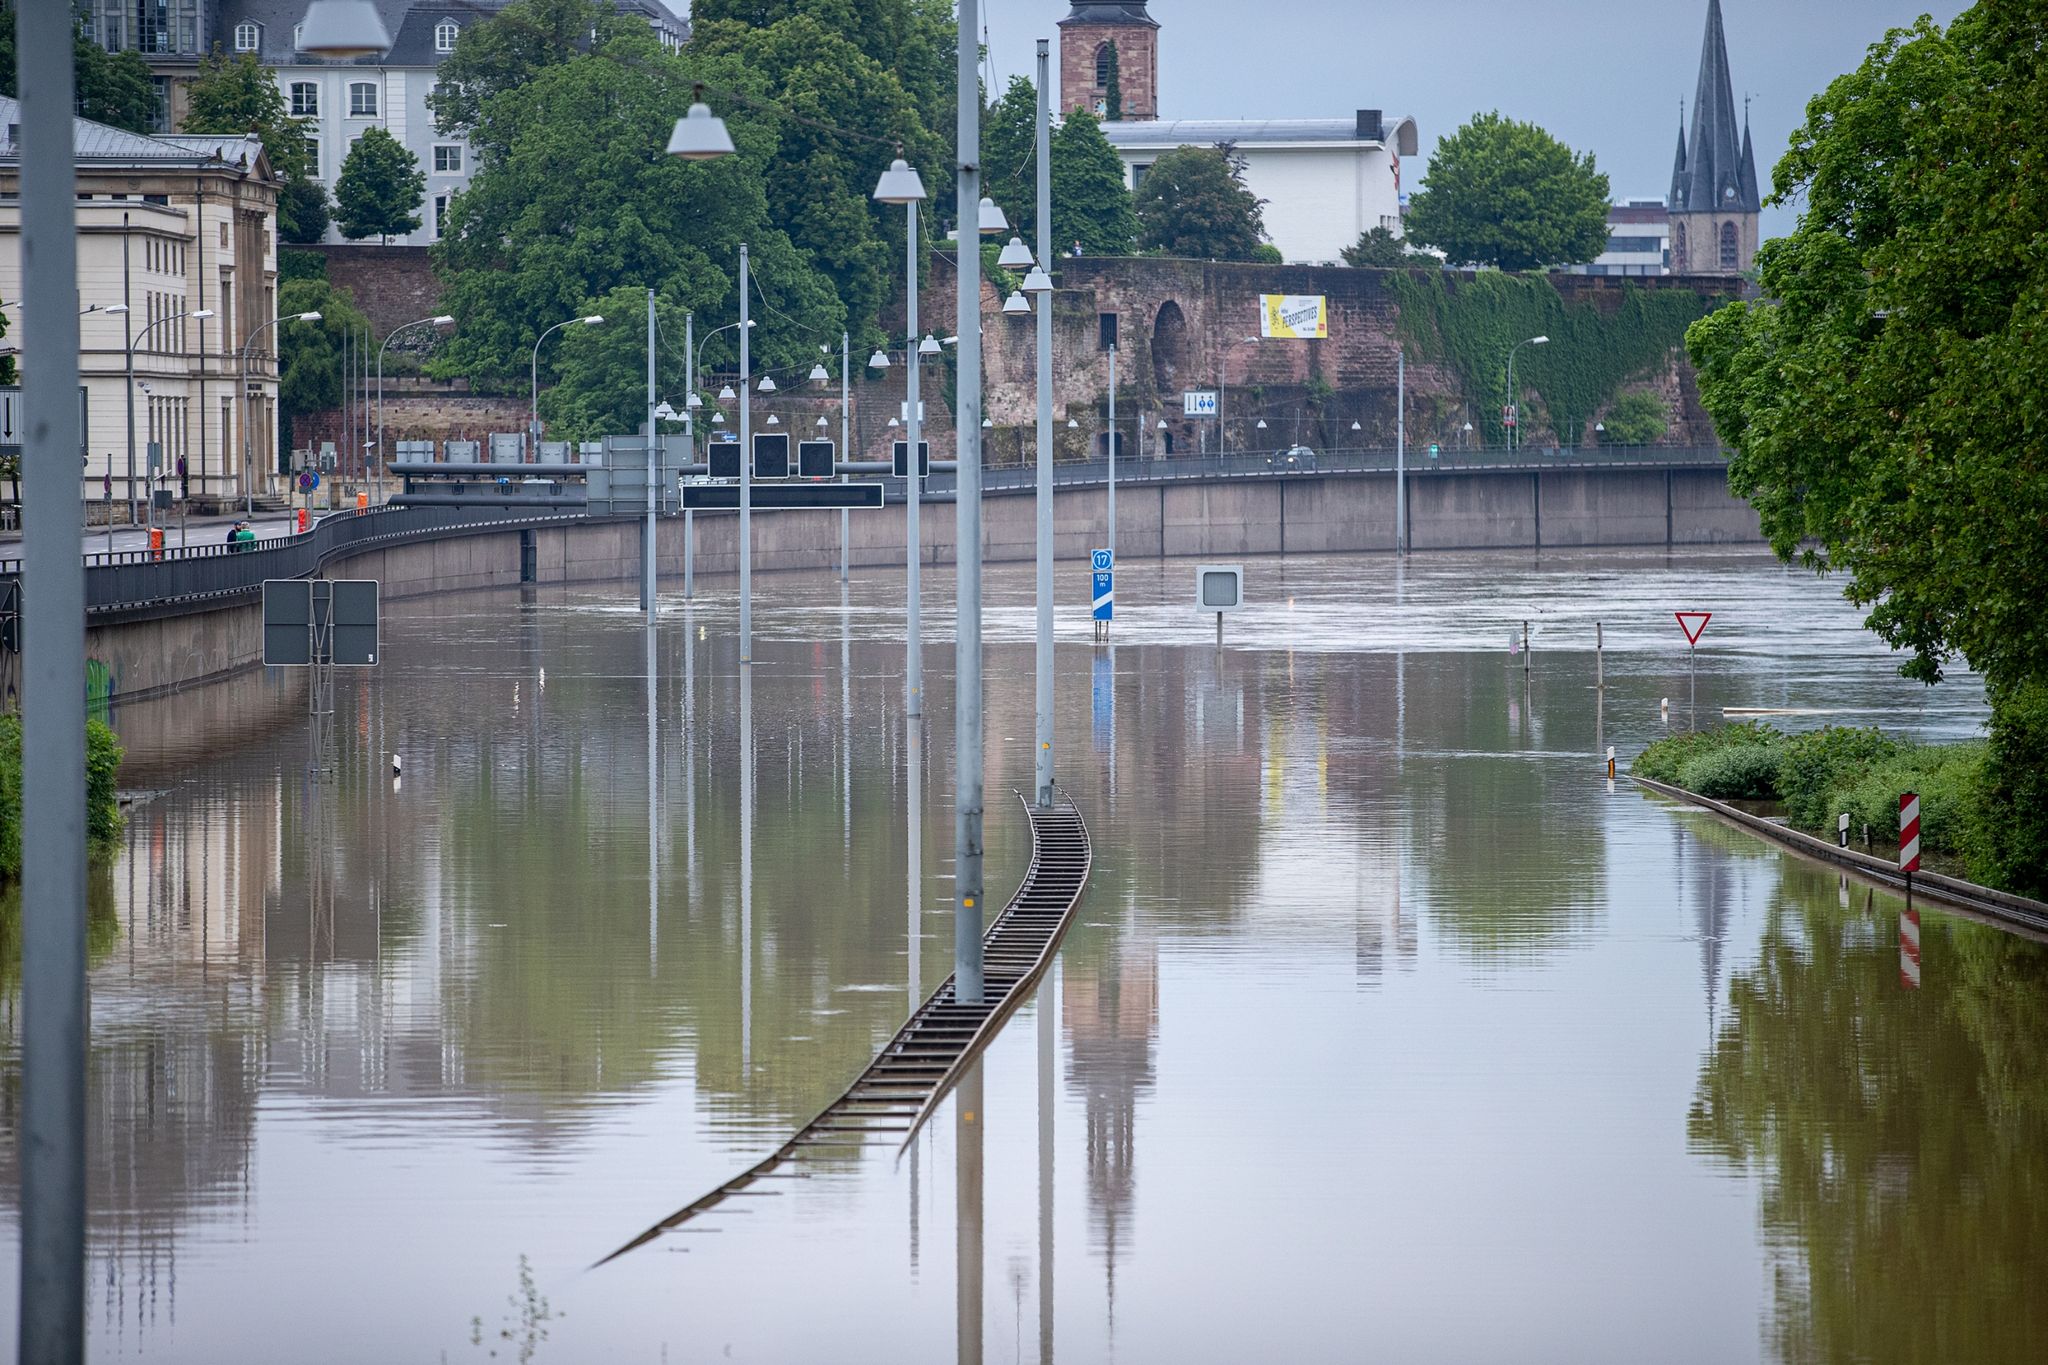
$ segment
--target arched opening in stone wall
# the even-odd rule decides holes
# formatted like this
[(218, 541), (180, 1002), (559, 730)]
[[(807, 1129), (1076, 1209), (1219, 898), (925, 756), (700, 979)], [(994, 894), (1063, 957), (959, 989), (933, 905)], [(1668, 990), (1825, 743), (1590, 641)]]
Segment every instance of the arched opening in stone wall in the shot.
[(1738, 234), (1736, 226), (1733, 222), (1726, 222), (1721, 225), (1719, 247), (1720, 268), (1724, 271), (1734, 271), (1739, 269), (1740, 255)]
[(1183, 313), (1176, 302), (1169, 300), (1162, 304), (1155, 318), (1151, 341), (1151, 357), (1156, 391), (1163, 397), (1178, 392), (1180, 378), (1188, 366), (1188, 327)]

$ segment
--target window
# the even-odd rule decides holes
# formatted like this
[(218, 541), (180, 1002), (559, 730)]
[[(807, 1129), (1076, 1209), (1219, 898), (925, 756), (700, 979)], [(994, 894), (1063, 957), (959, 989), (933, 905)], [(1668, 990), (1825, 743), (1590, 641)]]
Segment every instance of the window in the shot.
[(292, 82), (290, 88), (290, 112), (295, 117), (318, 117), (319, 111), (318, 85), (308, 81)]
[(252, 22), (244, 22), (237, 25), (234, 32), (234, 47), (237, 52), (253, 52), (258, 49), (260, 32), (258, 25)]
[(378, 113), (378, 88), (373, 82), (352, 82), (349, 87), (349, 113), (351, 117), (376, 117)]
[(438, 144), (433, 149), (433, 170), (437, 173), (459, 173), (462, 169), (462, 148), (458, 145)]
[(450, 195), (443, 194), (434, 196), (433, 235), (437, 240), (442, 237), (450, 199)]
[(1134, 193), (1141, 185), (1146, 175), (1152, 168), (1152, 163), (1134, 163), (1131, 169), (1132, 189)]
[(1735, 223), (1727, 222), (1721, 226), (1719, 237), (1719, 260), (1720, 268), (1725, 271), (1734, 271), (1740, 269), (1740, 258), (1738, 232)]
[(293, 28), (292, 37), (292, 42), (294, 50), (301, 50), (303, 46), (302, 38), (303, 24), (295, 24)]
[(304, 143), (308, 165), (317, 170), (320, 159), (320, 142), (317, 136), (304, 136)]
[(1662, 249), (1662, 239), (1652, 236), (1611, 236), (1606, 250), (1618, 253), (1642, 253), (1657, 252)]
[(1094, 84), (1097, 89), (1106, 89), (1110, 74), (1112, 45), (1106, 42), (1098, 45), (1095, 54), (1095, 73)]
[(460, 28), (454, 20), (445, 19), (437, 24), (435, 31), (435, 46), (437, 53), (451, 53), (455, 48)]
[(1099, 317), (1099, 347), (1106, 351), (1116, 346), (1118, 338), (1118, 315), (1114, 313), (1101, 313)]

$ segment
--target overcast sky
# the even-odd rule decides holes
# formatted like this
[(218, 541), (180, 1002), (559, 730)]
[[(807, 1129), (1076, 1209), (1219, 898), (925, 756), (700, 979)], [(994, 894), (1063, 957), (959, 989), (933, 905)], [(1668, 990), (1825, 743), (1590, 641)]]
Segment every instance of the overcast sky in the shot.
[[(1150, 0), (1149, 10), (1161, 27), (1161, 115), (1168, 118), (1345, 117), (1360, 107), (1416, 116), (1424, 154), (1475, 112), (1497, 108), (1510, 117), (1538, 123), (1575, 149), (1592, 151), (1618, 197), (1664, 198), (1669, 186), (1681, 99), (1690, 102), (1697, 78), (1708, 0), (1438, 0), (1431, 4), (1328, 0)], [(1736, 100), (1748, 95), (1761, 184), (1768, 194), (1772, 169), (1811, 97), (1855, 64), (1884, 31), (1929, 12), (1944, 25), (1967, 6), (1954, 0), (1722, 0)], [(1067, 0), (983, 0), (997, 90), (1014, 74), (1031, 74), (1036, 37), (1050, 37), (1057, 65), (1057, 21), (1069, 11)], [(1790, 212), (1766, 210), (1764, 232), (1775, 236), (1794, 225)], [(1419, 183), (1404, 166), (1404, 185)]]

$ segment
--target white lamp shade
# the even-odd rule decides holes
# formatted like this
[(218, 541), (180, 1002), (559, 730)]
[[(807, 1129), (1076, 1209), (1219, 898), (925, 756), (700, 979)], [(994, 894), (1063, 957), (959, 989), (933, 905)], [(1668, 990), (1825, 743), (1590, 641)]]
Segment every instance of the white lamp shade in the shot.
[(692, 392), (686, 397), (686, 407), (692, 409), (703, 407), (703, 401), (698, 393)]
[(779, 417), (771, 413), (766, 421), (766, 425), (771, 426), (775, 426), (780, 425)]
[(1362, 431), (1362, 424), (1356, 420), (1350, 424), (1350, 430), (1355, 431)]
[(312, 0), (299, 27), (298, 49), (324, 57), (351, 58), (382, 53), (390, 47), (389, 34), (374, 4), (367, 0)]
[(1066, 426), (1070, 429), (1078, 429), (1079, 425), (1078, 421), (1070, 417), (1067, 421)]
[(715, 410), (713, 420), (713, 425), (723, 425), (726, 420), (725, 415), (721, 412)]
[(886, 425), (890, 428), (898, 428), (901, 424), (897, 417), (890, 417)]
[(819, 363), (814, 365), (810, 371), (808, 377), (811, 381), (820, 382), (827, 380), (829, 376), (823, 364)]
[(706, 160), (735, 153), (735, 147), (723, 120), (711, 112), (707, 105), (700, 102), (691, 104), (685, 116), (677, 120), (666, 148), (669, 154), (692, 160)]
[(1157, 430), (1168, 430), (1168, 424), (1163, 418), (1157, 422)]
[(1024, 294), (1035, 296), (1051, 292), (1054, 286), (1049, 276), (1041, 267), (1034, 265), (1026, 276), (1022, 283), (1021, 290)]
[(1262, 418), (1256, 422), (1256, 429), (1262, 430), (1267, 429), (1267, 424)]
[(598, 325), (604, 323), (605, 319), (602, 315), (591, 315), (580, 319), (584, 325)]
[(771, 392), (775, 391), (777, 387), (772, 376), (764, 375), (757, 385), (757, 391), (762, 392)]
[(1028, 268), (1033, 265), (1034, 259), (1031, 252), (1017, 236), (1012, 236), (999, 255), (998, 264), (1007, 269)]
[(321, 312), (316, 311), (302, 313), (297, 316), (297, 320), (304, 321), (321, 321), (323, 316)]
[(722, 400), (731, 400), (737, 397), (734, 389), (729, 383), (722, 387), (718, 396)]
[(199, 319), (208, 319), (215, 316), (214, 310), (208, 309), (200, 309), (190, 313), (189, 316)]
[(671, 406), (664, 401), (654, 409), (653, 416), (658, 419), (672, 419), (677, 415)]
[(894, 204), (906, 204), (920, 202), (928, 197), (918, 173), (901, 158), (896, 158), (879, 179), (872, 197), (879, 202)]
[(920, 355), (934, 355), (940, 352), (940, 345), (933, 335), (928, 333), (919, 344), (918, 351)]
[(1001, 309), (1006, 315), (1021, 315), (1030, 313), (1030, 306), (1025, 299), (1022, 291), (1011, 293)]
[(991, 419), (985, 417), (981, 425), (985, 429), (992, 429), (994, 425)]
[(996, 234), (1005, 231), (1009, 226), (1006, 218), (991, 198), (984, 197), (979, 200), (978, 218), (979, 230), (983, 235)]
[(1536, 345), (1548, 344), (1550, 340), (1547, 335), (1539, 335), (1529, 339), (1529, 344)]
[(827, 420), (821, 415), (814, 423), (815, 427), (822, 429), (827, 428)]
[(867, 363), (870, 368), (883, 369), (890, 367), (891, 363), (887, 354), (882, 349), (877, 349), (870, 356)]
[(432, 325), (439, 326), (451, 325), (455, 322), (455, 318), (451, 315), (437, 315), (429, 320)]

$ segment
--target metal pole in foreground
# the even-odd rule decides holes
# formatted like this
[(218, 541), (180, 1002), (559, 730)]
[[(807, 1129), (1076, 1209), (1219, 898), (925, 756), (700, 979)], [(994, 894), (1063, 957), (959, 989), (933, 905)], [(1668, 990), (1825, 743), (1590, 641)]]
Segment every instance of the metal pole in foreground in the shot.
[[(841, 395), (842, 403), (841, 438), (839, 447), (841, 460), (850, 457), (850, 333), (842, 331)], [(842, 583), (847, 582), (850, 541), (850, 510), (842, 506), (840, 520), (840, 541), (839, 578)], [(847, 482), (846, 476), (842, 475), (841, 482)]]
[[(1054, 772), (1054, 675), (1052, 425), (1052, 295), (1049, 291), (1036, 296), (1036, 386), (1037, 390), (1036, 551), (1037, 645), (1036, 668), (1036, 800), (1041, 808), (1053, 804)], [(1035, 243), (1041, 268), (1048, 267), (1053, 257), (1050, 222), (1049, 45), (1046, 39), (1037, 40), (1036, 183)]]
[(921, 578), (920, 513), (922, 485), (918, 455), (921, 437), (920, 342), (917, 311), (919, 202), (907, 203), (907, 268), (906, 313), (909, 342), (907, 349), (906, 404), (906, 534), (907, 538), (906, 619), (906, 716), (912, 719), (922, 717)]
[(1109, 390), (1108, 413), (1109, 429), (1107, 479), (1107, 534), (1106, 547), (1111, 551), (1111, 564), (1114, 569), (1116, 538), (1116, 506), (1115, 477), (1116, 459), (1119, 436), (1116, 421), (1116, 347), (1113, 343), (1108, 351)]
[(77, 1365), (85, 1358), (85, 1080), (88, 1010), (86, 986), (84, 569), (78, 539), (81, 492), (75, 460), (80, 447), (73, 130), (75, 25), (69, 5), (34, 4), (17, 7), (25, 320), (35, 358), (23, 380), (28, 439), (22, 462), (25, 502), (36, 511), (24, 524), (23, 780), (22, 1093), (19, 1127), (21, 1231), (18, 1358), (25, 1362)]
[[(685, 382), (684, 418), (687, 432), (691, 439), (693, 461), (699, 457), (695, 435), (695, 402), (697, 398), (694, 376), (694, 312), (686, 313)], [(686, 602), (693, 598), (694, 580), (693, 510), (684, 508), (683, 515), (683, 594)]]
[(739, 248), (739, 310), (740, 382), (738, 387), (741, 444), (740, 465), (739, 555), (740, 559), (740, 632), (739, 655), (741, 664), (752, 664), (751, 539), (751, 468), (752, 462), (750, 392), (749, 266), (749, 248), (742, 242)]
[[(957, 99), (957, 332), (958, 336), (956, 428), (957, 487), (956, 770), (956, 883), (955, 1002), (979, 1006), (983, 1001), (982, 940), (983, 850), (983, 734), (981, 652), (981, 435), (982, 405), (979, 221), (980, 100)], [(958, 0), (957, 88), (963, 92), (977, 91), (980, 23), (977, 0)]]
[(1396, 462), (1396, 553), (1404, 553), (1407, 548), (1405, 460), (1405, 350), (1397, 355), (1397, 437)]
[(656, 567), (658, 448), (659, 439), (657, 419), (654, 414), (658, 403), (656, 391), (656, 331), (655, 290), (650, 287), (647, 291), (647, 372), (646, 516), (642, 552), (642, 605), (650, 625), (656, 621)]

